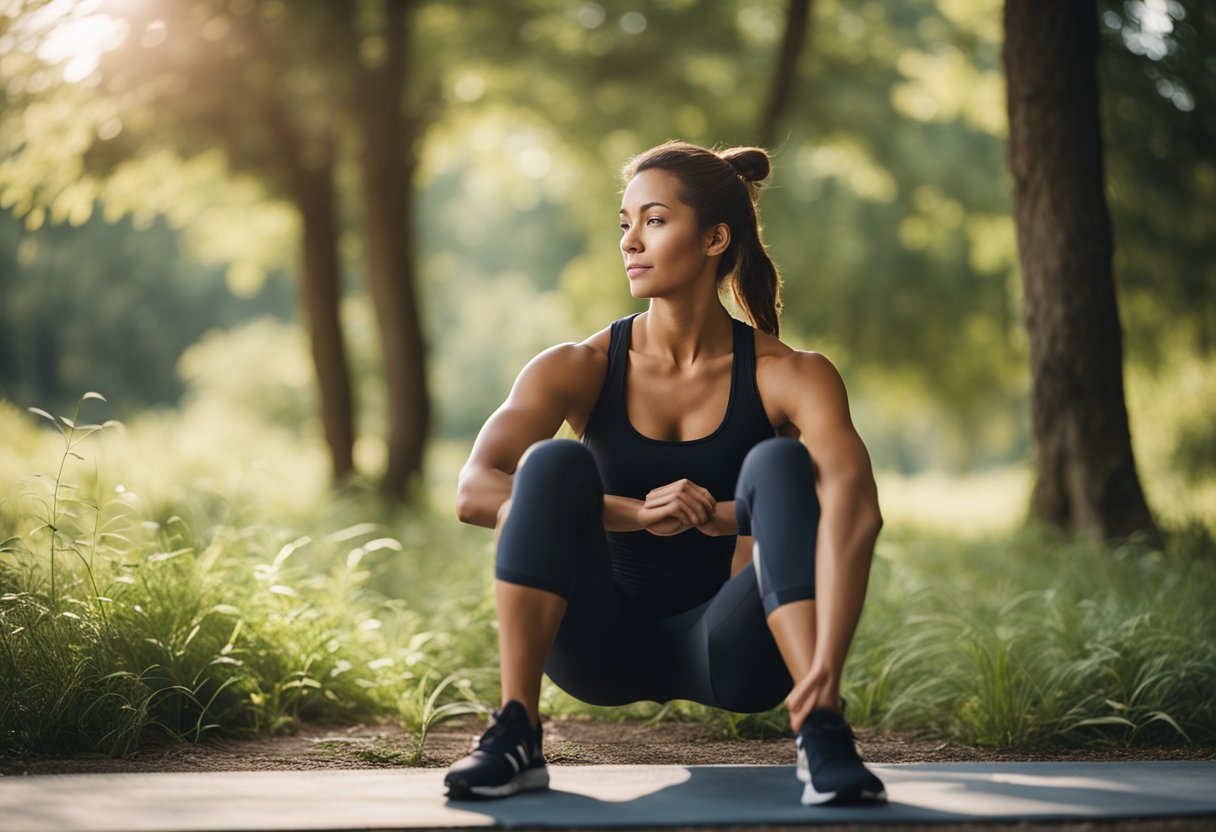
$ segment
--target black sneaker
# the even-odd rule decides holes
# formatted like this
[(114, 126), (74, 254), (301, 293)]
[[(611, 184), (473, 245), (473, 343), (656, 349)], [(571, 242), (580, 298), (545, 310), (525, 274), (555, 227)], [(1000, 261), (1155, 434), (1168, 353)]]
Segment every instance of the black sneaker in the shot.
[(854, 734), (842, 715), (823, 708), (816, 708), (810, 714), (796, 737), (798, 779), (806, 784), (801, 800), (802, 805), (882, 804), (888, 802), (882, 781), (866, 768), (856, 750)]
[(545, 758), (542, 753), (542, 732), (540, 727), (532, 728), (526, 709), (517, 701), (512, 700), (493, 714), (495, 722), (482, 736), (473, 752), (452, 765), (444, 779), (448, 797), (457, 799), (506, 797), (521, 791), (544, 789), (549, 787), (549, 777)]

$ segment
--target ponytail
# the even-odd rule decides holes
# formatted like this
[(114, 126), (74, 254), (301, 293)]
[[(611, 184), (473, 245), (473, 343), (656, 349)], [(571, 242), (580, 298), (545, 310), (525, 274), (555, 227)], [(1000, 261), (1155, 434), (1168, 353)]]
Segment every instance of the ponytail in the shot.
[(744, 310), (755, 328), (775, 337), (779, 337), (782, 302), (780, 294), (781, 282), (778, 270), (761, 239), (757, 228), (750, 238), (742, 241), (738, 253), (737, 264), (731, 275), (731, 286), (733, 295), (740, 308)]

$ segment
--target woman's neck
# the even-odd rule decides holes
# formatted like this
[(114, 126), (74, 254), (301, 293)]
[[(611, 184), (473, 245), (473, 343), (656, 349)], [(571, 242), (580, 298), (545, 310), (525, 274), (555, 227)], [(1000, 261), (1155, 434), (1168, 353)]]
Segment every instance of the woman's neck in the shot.
[(716, 357), (733, 351), (733, 325), (731, 317), (718, 298), (715, 296), (702, 303), (690, 303), (686, 298), (677, 302), (664, 298), (652, 298), (649, 310), (639, 318), (633, 341), (633, 348), (644, 353), (669, 360), (678, 367), (688, 367), (703, 359)]

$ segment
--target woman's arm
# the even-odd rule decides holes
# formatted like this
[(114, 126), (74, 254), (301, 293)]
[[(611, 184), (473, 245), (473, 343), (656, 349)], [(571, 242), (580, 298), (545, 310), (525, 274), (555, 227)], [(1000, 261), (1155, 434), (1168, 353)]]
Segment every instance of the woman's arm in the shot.
[(796, 352), (786, 357), (776, 382), (781, 406), (801, 432), (814, 464), (817, 494), (821, 509), (816, 546), (816, 642), (812, 668), (806, 679), (798, 680), (788, 702), (797, 725), (801, 720), (805, 704), (814, 702), (814, 692), (831, 683), (836, 684), (861, 614), (876, 540), (883, 523), (870, 458), (851, 421), (845, 386), (834, 365), (818, 353)]
[[(514, 473), (533, 444), (552, 437), (571, 413), (589, 411), (601, 389), (606, 368), (606, 356), (586, 344), (563, 344), (542, 352), (521, 371), (506, 401), (491, 415), (479, 433), (469, 457), (460, 473), (456, 501), (457, 516), (462, 522), (498, 529), (511, 496)], [(646, 529), (658, 535), (674, 534), (710, 521), (714, 501), (705, 489), (685, 480), (656, 488), (649, 493), (645, 501), (617, 495), (604, 495), (603, 525), (607, 531), (632, 531)]]
[(638, 511), (644, 504), (642, 500), (616, 495), (606, 495), (604, 497), (604, 508), (603, 513), (604, 527), (606, 531), (622, 532), (642, 530), (642, 526), (638, 521)]
[(708, 536), (722, 536), (738, 534), (738, 529), (735, 511), (736, 501), (717, 501), (712, 517), (706, 523), (696, 526), (700, 531)]
[(460, 472), (456, 502), (457, 517), (463, 522), (490, 528), (497, 527), (501, 509), (510, 497), (514, 473), (528, 448), (537, 442), (553, 437), (567, 416), (579, 409), (589, 409), (601, 389), (607, 358), (588, 345), (568, 343), (550, 348), (532, 359), (520, 372), (506, 400), (489, 418), (478, 434), (468, 460)]

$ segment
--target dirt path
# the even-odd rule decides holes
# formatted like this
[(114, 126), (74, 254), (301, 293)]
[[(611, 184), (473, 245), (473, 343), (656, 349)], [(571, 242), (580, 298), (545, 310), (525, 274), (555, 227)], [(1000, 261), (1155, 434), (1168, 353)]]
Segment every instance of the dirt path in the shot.
[[(122, 772), (346, 769), (406, 766), (415, 742), (400, 726), (304, 724), (295, 735), (248, 740), (218, 740), (143, 751), (125, 759), (85, 758), (41, 758), (0, 762), (0, 775)], [(702, 724), (666, 722), (659, 724), (558, 719), (545, 722), (545, 752), (551, 763), (561, 765), (614, 764), (793, 764), (794, 758), (792, 739), (720, 741)], [(960, 745), (929, 737), (857, 729), (859, 751), (867, 761), (877, 763), (1014, 761), (1216, 760), (1216, 747), (999, 751)], [(443, 725), (428, 738), (420, 765), (443, 768), (465, 753), (484, 724), (472, 717)]]

